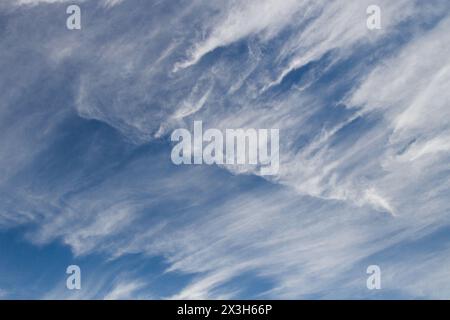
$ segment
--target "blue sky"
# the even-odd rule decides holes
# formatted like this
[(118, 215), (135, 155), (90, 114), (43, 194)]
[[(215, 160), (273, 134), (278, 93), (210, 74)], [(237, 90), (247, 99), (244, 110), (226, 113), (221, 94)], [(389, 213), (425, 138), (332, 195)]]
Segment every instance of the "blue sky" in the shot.
[[(450, 90), (450, 4), (448, 0), (309, 1), (305, 0), (191, 1), (97, 0), (7, 0), (0, 3), (0, 297), (4, 299), (229, 299), (311, 299), (450, 298)], [(170, 132), (178, 128), (190, 128), (200, 119), (207, 128), (278, 128), (280, 132), (280, 170), (276, 176), (261, 176), (250, 167), (172, 164)], [(66, 290), (66, 266), (73, 264), (81, 266), (82, 290)], [(82, 30), (66, 29), (67, 5), (76, 3), (81, 9)], [(366, 286), (368, 265), (380, 265), (382, 290), (369, 291)], [(366, 8), (373, 3), (381, 8), (382, 29), (368, 30)]]

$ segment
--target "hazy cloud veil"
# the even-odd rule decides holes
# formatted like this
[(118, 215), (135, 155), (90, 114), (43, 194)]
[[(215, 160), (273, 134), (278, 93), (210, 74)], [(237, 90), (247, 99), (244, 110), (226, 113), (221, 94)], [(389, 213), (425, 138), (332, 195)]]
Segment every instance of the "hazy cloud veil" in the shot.
[[(248, 0), (244, 1), (169, 0), (104, 0), (100, 1), (8, 0), (0, 4), (0, 234), (0, 298), (183, 298), (449, 298), (450, 290), (450, 1), (376, 0), (382, 11), (382, 29), (368, 30), (366, 8), (375, 1)], [(174, 166), (170, 160), (170, 133), (177, 128), (191, 128), (194, 120), (202, 120), (205, 128), (280, 128), (280, 168), (277, 176), (261, 176), (251, 166)], [(83, 269), (83, 290), (72, 292), (65, 289), (65, 267), (75, 262)], [(374, 263), (382, 267), (383, 290), (369, 291), (366, 287), (366, 267)], [(66, 30), (66, 6), (77, 3), (82, 11), (82, 30)]]

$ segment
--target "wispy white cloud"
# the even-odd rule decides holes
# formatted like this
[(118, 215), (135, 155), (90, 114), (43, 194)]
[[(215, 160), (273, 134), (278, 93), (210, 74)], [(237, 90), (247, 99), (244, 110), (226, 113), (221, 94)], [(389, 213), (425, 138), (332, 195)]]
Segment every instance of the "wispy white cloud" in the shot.
[(189, 55), (189, 59), (182, 62), (177, 62), (174, 67), (175, 72), (179, 70), (193, 65), (199, 61), (204, 55), (219, 47), (226, 46), (245, 37), (263, 32), (269, 35), (273, 36), (289, 23), (298, 11), (305, 4), (301, 1), (295, 0), (287, 0), (282, 2), (270, 0), (258, 1), (232, 1), (223, 9), (223, 14), (218, 17), (215, 24), (206, 39), (194, 45)]
[[(141, 288), (142, 288), (143, 284), (142, 282), (134, 281), (125, 281), (119, 283), (105, 296), (105, 300), (117, 300), (136, 299), (135, 292)], [(149, 298), (148, 296), (147, 299)]]
[[(8, 78), (0, 77), (0, 84), (7, 89), (1, 94), (1, 123), (5, 133), (0, 140), (1, 190), (9, 190), (0, 213), (0, 225), (31, 224), (27, 238), (39, 244), (60, 239), (78, 255), (102, 252), (114, 258), (135, 253), (163, 257), (168, 264), (167, 274), (178, 272), (193, 275), (192, 282), (170, 298), (211, 298), (239, 296), (240, 292), (231, 283), (244, 273), (272, 281), (274, 287), (265, 294), (272, 297), (328, 296), (323, 291), (353, 274), (355, 266), (397, 245), (432, 234), (448, 222), (449, 98), (449, 18), (438, 22), (449, 3), (434, 0), (435, 7), (414, 1), (381, 1), (383, 29), (375, 34), (366, 30), (366, 1), (268, 1), (259, 2), (183, 2), (173, 7), (154, 2), (145, 19), (137, 12), (114, 6), (92, 26), (83, 30), (83, 38), (60, 31), (60, 26), (46, 25), (46, 31), (25, 38), (18, 27), (1, 40), (2, 46), (15, 48), (16, 36), (39, 58), (22, 70), (16, 56), (0, 53), (1, 66), (18, 65), (19, 71), (10, 70)], [(221, 128), (250, 127), (281, 128), (281, 174), (255, 188), (240, 190), (240, 183), (249, 183), (240, 173), (254, 173), (250, 167), (234, 172), (234, 177), (222, 168), (171, 168), (166, 151), (145, 150), (145, 142), (161, 143), (175, 126), (190, 126), (194, 118), (203, 119), (206, 126)], [(114, 135), (118, 146), (101, 149), (106, 140), (95, 140), (95, 134), (81, 140), (77, 156), (46, 158), (46, 154), (59, 153), (55, 145), (66, 132), (62, 128), (74, 113), (88, 120), (95, 119), (114, 128), (130, 141), (124, 142)], [(72, 64), (77, 65), (76, 77), (68, 71), (73, 83), (62, 99), (54, 102), (55, 107), (38, 107), (31, 101), (20, 101), (24, 88), (38, 89), (42, 79), (36, 76), (52, 69), (52, 76)], [(436, 274), (410, 286), (404, 285), (418, 273), (398, 274), (404, 264), (392, 264), (390, 287), (415, 295), (431, 295), (433, 285), (442, 289), (436, 296), (448, 294), (448, 287), (437, 284), (449, 275), (438, 266), (440, 257), (431, 251), (429, 262), (418, 267)], [(107, 277), (75, 297), (137, 298), (145, 280), (117, 279), (111, 290), (105, 290)], [(56, 167), (69, 160), (71, 168), (63, 167), (63, 177), (55, 177), (48, 171), (34, 173), (40, 161)], [(415, 19), (436, 22), (417, 26), (399, 43), (392, 40), (406, 24), (413, 24)], [(326, 82), (338, 66), (346, 70), (330, 84)], [(347, 295), (357, 291), (360, 284), (349, 280)], [(50, 186), (36, 188), (43, 175)], [(357, 56), (358, 51), (370, 56), (370, 63)], [(12, 121), (17, 110), (23, 110), (19, 122)], [(338, 97), (338, 91), (347, 91), (345, 98)], [(57, 289), (47, 297), (60, 297)], [(35, 106), (36, 112), (28, 112), (27, 105)], [(419, 261), (420, 256), (412, 254), (411, 261)], [(121, 33), (107, 28), (114, 24)], [(9, 82), (18, 84), (9, 90)]]
[[(81, 3), (89, 0), (36, 0), (10, 0), (8, 1), (13, 1), (13, 3), (20, 6), (21, 5), (32, 5), (47, 4), (51, 4), (56, 3), (54, 4), (63, 3), (68, 3), (72, 4), (77, 3)], [(103, 3), (105, 7), (112, 7), (119, 4), (125, 0), (102, 0)]]

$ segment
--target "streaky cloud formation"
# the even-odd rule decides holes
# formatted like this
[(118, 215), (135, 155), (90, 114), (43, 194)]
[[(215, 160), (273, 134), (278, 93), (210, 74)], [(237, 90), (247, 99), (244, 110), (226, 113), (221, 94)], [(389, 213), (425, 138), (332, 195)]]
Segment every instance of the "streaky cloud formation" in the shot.
[[(448, 233), (449, 224), (450, 80), (450, 4), (447, 0), (417, 1), (377, 1), (382, 11), (382, 29), (368, 31), (366, 9), (372, 1), (319, 1), (299, 0), (229, 1), (175, 0), (73, 1), (82, 9), (82, 30), (70, 31), (65, 28), (66, 1), (36, 0), (9, 0), (0, 4), (0, 47), (1, 86), (0, 101), (0, 231), (5, 233), (5, 259), (1, 259), (0, 298), (128, 299), (283, 298), (446, 298), (450, 292)], [(177, 128), (191, 129), (197, 119), (207, 128), (276, 128), (280, 130), (280, 170), (276, 176), (262, 176), (251, 166), (174, 166), (170, 160), (170, 133)], [(12, 264), (23, 263), (14, 252), (19, 247), (33, 259), (42, 250), (52, 257), (42, 263), (48, 268), (43, 285), (21, 280)], [(74, 293), (64, 288), (65, 274), (58, 263), (79, 261), (83, 271), (83, 289)], [(367, 265), (381, 266), (383, 289), (373, 293), (365, 287)], [(37, 265), (26, 270), (30, 275), (42, 269)]]

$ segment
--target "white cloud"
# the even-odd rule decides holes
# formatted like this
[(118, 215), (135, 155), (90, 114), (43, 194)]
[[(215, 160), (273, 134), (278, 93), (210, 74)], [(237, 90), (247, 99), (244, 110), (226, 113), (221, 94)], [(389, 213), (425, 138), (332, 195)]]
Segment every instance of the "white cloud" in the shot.
[(294, 0), (277, 1), (271, 0), (256, 1), (252, 0), (244, 2), (238, 1), (232, 1), (229, 5), (224, 8), (224, 12), (213, 27), (206, 39), (194, 45), (189, 59), (175, 64), (174, 71), (194, 65), (206, 54), (221, 46), (226, 46), (232, 43), (252, 34), (263, 32), (267, 33), (273, 36), (291, 21), (293, 16), (301, 9), (303, 5), (302, 1)]
[[(30, 41), (20, 38), (23, 43), (44, 44), (38, 56), (45, 57), (29, 67), (30, 72), (0, 80), (6, 89), (9, 80), (26, 89), (43, 80), (35, 76), (45, 67), (62, 72), (66, 63), (75, 63), (80, 70), (74, 80), (76, 99), (74, 108), (82, 117), (108, 123), (137, 145), (164, 138), (174, 126), (189, 126), (194, 117), (202, 119), (208, 126), (220, 128), (239, 127), (281, 128), (281, 174), (272, 180), (275, 189), (239, 190), (240, 177), (221, 176), (214, 168), (167, 169), (165, 154), (144, 154), (125, 163), (114, 163), (93, 155), (104, 152), (94, 142), (80, 158), (79, 168), (47, 189), (35, 189), (14, 179), (24, 168), (33, 167), (40, 154), (50, 151), (60, 124), (71, 111), (71, 104), (55, 103), (64, 111), (36, 122), (37, 112), (24, 116), (18, 125), (5, 126), (1, 147), (2, 188), (15, 191), (3, 204), (0, 224), (36, 223), (28, 238), (42, 244), (59, 238), (79, 255), (105, 251), (114, 258), (131, 252), (162, 256), (169, 265), (168, 271), (195, 275), (193, 281), (173, 297), (183, 298), (232, 297), (240, 293), (230, 283), (244, 272), (273, 281), (274, 289), (267, 294), (279, 297), (300, 297), (317, 294), (346, 277), (364, 259), (410, 239), (433, 233), (437, 228), (448, 223), (448, 158), (449, 116), (448, 111), (449, 57), (448, 18), (429, 31), (417, 26), (409, 43), (399, 45), (389, 57), (369, 63), (354, 60), (339, 80), (352, 86), (362, 78), (361, 84), (344, 100), (346, 108), (332, 104), (330, 94), (340, 83), (316, 85), (325, 73), (362, 48), (377, 50), (399, 25), (420, 14), (431, 20), (439, 15), (412, 1), (383, 2), (383, 28), (380, 34), (371, 35), (366, 28), (365, 2), (267, 1), (261, 2), (204, 3), (198, 0), (175, 10), (150, 10), (144, 22), (113, 7), (78, 39), (58, 32), (59, 26), (49, 25), (48, 30)], [(104, 295), (105, 278), (78, 297), (132, 298), (140, 288), (140, 281), (120, 282)], [(7, 123), (14, 103), (22, 90), (2, 92), (2, 124)], [(282, 85), (288, 74), (316, 61), (291, 88), (283, 92)], [(202, 65), (200, 61), (209, 52), (223, 46), (232, 51)], [(84, 174), (88, 164), (97, 160), (112, 166), (100, 172)], [(5, 66), (18, 64), (3, 52), (0, 61)], [(410, 294), (416, 294), (426, 287), (423, 282), (407, 289)], [(247, 39), (237, 55), (230, 44)], [(439, 277), (430, 277), (430, 281), (440, 281), (448, 275), (439, 268)], [(13, 48), (16, 39), (11, 36), (1, 44)], [(106, 26), (120, 24), (122, 32), (112, 32)], [(92, 184), (86, 185), (85, 178), (99, 177)], [(178, 210), (161, 209), (176, 203)], [(423, 269), (438, 270), (435, 266), (424, 265)], [(358, 121), (365, 122), (363, 128), (357, 127)], [(70, 49), (60, 53), (66, 43)], [(175, 64), (179, 72), (171, 73)], [(242, 173), (253, 173), (245, 167)], [(59, 297), (56, 291), (48, 297)]]
[(143, 287), (144, 284), (142, 282), (134, 281), (122, 281), (124, 282), (120, 282), (105, 296), (105, 300), (118, 300), (135, 299), (135, 292)]
[[(39, 5), (39, 4), (68, 3), (72, 4), (75, 3), (81, 3), (86, 1), (88, 0), (11, 0), (17, 5)], [(119, 4), (125, 0), (102, 0), (104, 4), (105, 7), (112, 7)]]

